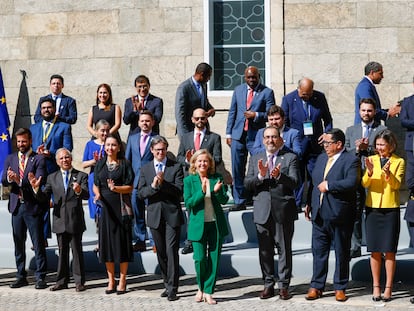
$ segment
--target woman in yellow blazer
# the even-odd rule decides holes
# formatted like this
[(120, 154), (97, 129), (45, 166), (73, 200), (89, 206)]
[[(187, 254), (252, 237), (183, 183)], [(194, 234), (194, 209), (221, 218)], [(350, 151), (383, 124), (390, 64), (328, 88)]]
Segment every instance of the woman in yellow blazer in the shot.
[[(386, 302), (390, 301), (392, 296), (392, 287), (396, 265), (395, 256), (397, 251), (400, 229), (400, 207), (399, 191), (404, 174), (405, 164), (403, 159), (394, 154), (396, 147), (396, 138), (390, 130), (386, 129), (378, 133), (375, 138), (374, 143), (377, 154), (369, 157), (365, 159), (366, 170), (362, 180), (362, 185), (367, 189), (366, 206), (366, 220), (367, 250), (371, 252), (370, 262), (373, 281), (373, 300), (378, 301), (382, 300)], [(381, 298), (380, 276), (382, 259), (382, 253), (385, 253), (385, 261), (386, 281), (385, 290)]]
[(198, 291), (195, 298), (196, 302), (206, 301), (209, 305), (218, 303), (211, 296), (214, 292), (223, 239), (228, 233), (228, 228), (221, 205), (227, 202), (228, 198), (222, 176), (215, 173), (215, 168), (214, 161), (210, 153), (205, 149), (201, 149), (196, 151), (190, 160), (189, 176), (184, 179), (184, 199), (186, 207), (189, 211), (188, 238), (193, 244), (193, 255), (198, 285)]

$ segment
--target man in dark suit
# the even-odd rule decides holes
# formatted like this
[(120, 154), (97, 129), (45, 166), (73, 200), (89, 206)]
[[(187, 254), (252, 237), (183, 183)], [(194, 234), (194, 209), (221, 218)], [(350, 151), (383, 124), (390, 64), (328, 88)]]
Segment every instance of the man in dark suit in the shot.
[[(360, 103), (359, 112), (361, 123), (346, 128), (346, 135), (345, 146), (348, 151), (358, 156), (361, 161), (361, 167), (365, 168), (365, 157), (375, 154), (374, 139), (377, 133), (386, 128), (385, 126), (381, 125), (378, 121), (374, 120), (376, 111), (375, 102), (372, 98), (363, 98)], [(362, 230), (363, 212), (366, 197), (365, 192), (365, 188), (359, 183), (357, 192), (356, 215), (352, 237), (351, 244), (351, 258), (361, 257)]]
[[(303, 155), (300, 162), (301, 183), (298, 195), (300, 199), (303, 195), (305, 186), (305, 182), (310, 180), (316, 158), (324, 150), (320, 144), (323, 139), (322, 133), (332, 128), (332, 118), (324, 93), (314, 90), (314, 82), (308, 78), (302, 78), (298, 84), (298, 88), (282, 98), (282, 108), (285, 113), (285, 125), (298, 130), (303, 138), (301, 148)], [(311, 194), (311, 188), (307, 193)]]
[(277, 128), (270, 126), (263, 131), (263, 143), (265, 147), (265, 151), (252, 156), (249, 162), (249, 167), (244, 186), (253, 194), (254, 210), (254, 216), (259, 244), (259, 256), (264, 284), (264, 289), (260, 295), (260, 299), (267, 299), (274, 296), (274, 248), (278, 247), (278, 275), (279, 297), (284, 300), (290, 299), (291, 295), (288, 290), (292, 273), (292, 241), (294, 230), (294, 222), (298, 217), (295, 201), (294, 190), (299, 183), (299, 171), (296, 155), (283, 149), (283, 141)]
[(233, 185), (233, 194), (235, 206), (230, 210), (242, 210), (246, 209), (246, 195), (243, 183), (245, 176), (248, 152), (252, 155), (252, 150), (256, 135), (258, 130), (265, 127), (266, 119), (266, 113), (275, 102), (274, 94), (273, 90), (260, 83), (260, 74), (258, 68), (251, 66), (246, 68), (244, 77), (246, 83), (238, 86), (234, 90), (228, 117), (226, 131), (226, 144), (231, 147), (231, 154)]
[(321, 297), (324, 289), (328, 270), (329, 251), (334, 247), (336, 260), (333, 284), (336, 300), (342, 302), (348, 300), (345, 292), (349, 279), (350, 244), (356, 209), (356, 192), (360, 177), (360, 162), (359, 158), (345, 150), (345, 135), (340, 129), (330, 129), (323, 137), (323, 144), (325, 152), (318, 156), (312, 175), (313, 190), (311, 208), (307, 205), (305, 215), (308, 220), (311, 211), (312, 230), (313, 275), (309, 290), (305, 298), (310, 301)]
[(60, 75), (55, 74), (50, 77), (50, 86), (51, 94), (41, 97), (39, 100), (38, 106), (35, 113), (34, 118), (35, 123), (42, 122), (43, 120), (41, 112), (41, 103), (46, 99), (53, 99), (56, 103), (56, 108), (55, 113), (59, 121), (69, 124), (75, 124), (77, 120), (77, 113), (76, 100), (62, 93), (62, 89), (64, 88), (64, 78)]
[(35, 197), (28, 179), (28, 174), (33, 173), (37, 178), (47, 175), (44, 158), (32, 151), (31, 147), (32, 141), (32, 135), (29, 129), (21, 128), (16, 131), (16, 142), (18, 151), (8, 156), (5, 161), (2, 179), (2, 184), (9, 187), (10, 191), (10, 196), (8, 206), (9, 211), (12, 215), (12, 221), (13, 237), (15, 248), (15, 257), (17, 269), (16, 281), (9, 286), (12, 288), (18, 288), (29, 285), (27, 281), (25, 244), (28, 230), (34, 247), (36, 268), (35, 272), (36, 282), (35, 289), (43, 289), (47, 287), (45, 280), (47, 267), (46, 254), (44, 242), (43, 227), (43, 221), (44, 205), (39, 204)]
[(149, 93), (150, 91), (150, 82), (149, 78), (144, 75), (138, 75), (135, 80), (134, 85), (137, 91), (137, 95), (129, 97), (125, 100), (123, 120), (126, 125), (130, 125), (129, 135), (136, 132), (136, 131), (140, 131), (138, 124), (139, 117), (142, 111), (150, 111), (153, 115), (154, 121), (154, 125), (152, 131), (157, 134), (160, 134), (160, 129), (159, 125), (161, 121), (163, 114), (163, 100), (160, 98)]
[(183, 216), (180, 203), (183, 192), (183, 171), (181, 165), (167, 158), (168, 141), (162, 136), (157, 136), (152, 139), (151, 144), (151, 150), (155, 159), (141, 168), (138, 189), (138, 196), (141, 200), (148, 199), (147, 212), (147, 223), (151, 230), (157, 251), (157, 257), (165, 287), (165, 291), (161, 295), (161, 297), (167, 297), (170, 302), (178, 299), (177, 295), (179, 276), (179, 255), (180, 227), (183, 223)]
[(389, 109), (382, 109), (380, 99), (378, 94), (376, 90), (375, 84), (379, 84), (383, 78), (383, 68), (381, 64), (377, 62), (373, 61), (368, 63), (364, 69), (365, 77), (360, 81), (355, 90), (355, 117), (354, 124), (356, 125), (361, 122), (359, 111), (359, 104), (362, 98), (371, 98), (375, 101), (376, 109), (375, 119), (377, 122), (386, 121), (388, 117), (393, 117), (399, 113), (401, 108), (397, 102), (394, 106)]
[(60, 170), (47, 176), (47, 181), (43, 189), (40, 189), (41, 181), (43, 176), (36, 178), (33, 173), (29, 173), (29, 180), (37, 199), (48, 202), (50, 198), (50, 194), (53, 194), (53, 225), (52, 230), (56, 233), (59, 250), (58, 268), (57, 272), (56, 283), (50, 290), (55, 291), (67, 289), (70, 277), (69, 252), (70, 248), (72, 249), (73, 263), (72, 267), (74, 280), (76, 285), (75, 290), (80, 292), (85, 290), (85, 279), (84, 260), (82, 246), (82, 235), (86, 228), (82, 203), (82, 199), (86, 201), (89, 197), (88, 182), (88, 175), (72, 167), (72, 156), (69, 150), (61, 148), (56, 151), (56, 160)]
[(152, 130), (155, 123), (153, 115), (150, 111), (145, 110), (140, 113), (138, 124), (140, 131), (129, 136), (126, 149), (126, 158), (131, 162), (134, 172), (134, 181), (131, 201), (134, 213), (133, 247), (134, 251), (139, 252), (146, 251), (146, 245), (145, 241), (147, 236), (147, 232), (145, 220), (145, 201), (138, 199), (138, 186), (141, 167), (153, 160), (153, 155), (150, 149), (151, 141), (156, 134)]
[(180, 140), (185, 133), (193, 131), (194, 125), (191, 120), (193, 111), (197, 108), (203, 108), (207, 113), (207, 117), (212, 117), (215, 115), (215, 111), (213, 107), (210, 103), (207, 96), (207, 83), (210, 79), (212, 72), (212, 67), (206, 63), (200, 63), (196, 68), (194, 75), (181, 83), (178, 87), (176, 92), (175, 109), (175, 114), (177, 125), (176, 131)]

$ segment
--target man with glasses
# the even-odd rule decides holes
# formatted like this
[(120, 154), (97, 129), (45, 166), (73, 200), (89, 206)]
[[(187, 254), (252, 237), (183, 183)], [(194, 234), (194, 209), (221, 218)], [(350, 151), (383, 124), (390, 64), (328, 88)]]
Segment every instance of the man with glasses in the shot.
[(336, 260), (333, 284), (336, 300), (342, 302), (348, 300), (345, 292), (349, 279), (349, 268), (351, 239), (356, 209), (356, 192), (360, 179), (360, 162), (359, 158), (345, 150), (345, 134), (339, 129), (334, 128), (324, 133), (322, 144), (326, 153), (319, 154), (312, 175), (313, 189), (311, 203), (305, 208), (305, 215), (308, 220), (312, 219), (312, 238), (313, 274), (309, 290), (305, 298), (310, 301), (321, 298), (324, 290), (328, 271), (328, 263), (331, 246), (334, 250)]
[(138, 122), (140, 113), (145, 110), (149, 111), (153, 114), (155, 122), (152, 131), (157, 134), (161, 133), (160, 132), (159, 124), (160, 124), (163, 114), (163, 100), (160, 98), (151, 94), (150, 93), (150, 83), (149, 78), (144, 75), (140, 75), (136, 77), (134, 84), (137, 94), (125, 100), (123, 120), (126, 125), (130, 125), (129, 135), (136, 132), (139, 132)]
[(167, 154), (168, 142), (163, 136), (155, 136), (151, 142), (151, 149), (154, 159), (141, 168), (138, 186), (138, 198), (142, 200), (148, 199), (147, 212), (147, 225), (150, 227), (157, 251), (157, 257), (164, 283), (165, 289), (160, 297), (167, 297), (170, 302), (178, 299), (177, 295), (179, 276), (179, 256), (180, 228), (183, 223), (183, 216), (180, 203), (183, 192), (183, 171), (181, 165), (167, 158)]
[(278, 277), (279, 297), (284, 300), (290, 299), (292, 295), (288, 292), (292, 273), (292, 241), (294, 230), (294, 221), (298, 218), (295, 200), (294, 190), (299, 183), (299, 174), (297, 156), (283, 148), (283, 140), (280, 136), (279, 129), (269, 126), (264, 130), (262, 139), (266, 150), (253, 156), (249, 160), (248, 172), (244, 183), (246, 188), (253, 194), (254, 208), (254, 216), (259, 244), (259, 254), (260, 264), (264, 281), (264, 289), (260, 295), (260, 299), (267, 299), (274, 296), (274, 248), (278, 247)]

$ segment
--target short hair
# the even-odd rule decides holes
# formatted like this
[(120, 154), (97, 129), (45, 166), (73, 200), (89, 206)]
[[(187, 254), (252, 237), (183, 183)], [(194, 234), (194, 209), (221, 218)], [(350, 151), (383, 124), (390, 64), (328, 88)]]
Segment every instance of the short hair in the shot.
[(61, 148), (60, 148), (56, 151), (55, 156), (56, 161), (58, 160), (58, 156), (60, 152), (66, 151), (69, 155), (71, 159), (73, 158), (72, 155), (71, 151), (64, 147), (63, 147)]
[(197, 73), (205, 73), (212, 72), (212, 67), (208, 64), (204, 62), (199, 64), (198, 64), (195, 71)]
[(373, 106), (375, 110), (376, 106), (376, 101), (374, 99), (370, 98), (362, 98), (359, 103), (359, 108), (363, 103), (365, 104), (369, 104)]
[(41, 108), (42, 104), (46, 102), (52, 103), (53, 108), (56, 109), (56, 102), (53, 98), (49, 97), (45, 97), (41, 99), (39, 103), (39, 107)]
[(397, 148), (397, 139), (395, 135), (392, 131), (388, 129), (384, 129), (378, 133), (377, 134), (374, 139), (374, 147), (376, 144), (376, 140), (381, 138), (383, 139), (390, 145), (391, 149), (391, 153), (394, 153)]
[(154, 119), (155, 121), (154, 115), (151, 111), (147, 110), (142, 110), (144, 111), (140, 112), (139, 117), (140, 120), (141, 115), (147, 115), (151, 117), (153, 121)]
[(167, 139), (164, 137), (160, 135), (156, 135), (158, 136), (154, 136), (151, 141), (150, 147), (153, 148), (153, 146), (154, 146), (159, 143), (162, 143), (168, 148), (169, 145)]
[(144, 75), (138, 75), (135, 79), (134, 83), (134, 87), (136, 87), (136, 84), (139, 83), (147, 83), (150, 87), (150, 81), (148, 77)]
[(338, 128), (333, 128), (327, 131), (326, 130), (326, 134), (328, 134), (332, 136), (333, 141), (338, 142), (338, 141), (342, 142), (342, 146), (346, 145), (345, 144), (345, 135), (343, 131)]
[(265, 131), (269, 129), (273, 129), (277, 131), (278, 134), (277, 134), (280, 138), (280, 130), (274, 126), (268, 126), (264, 128), (263, 133), (263, 138), (265, 137), (264, 134), (265, 136)]
[(100, 104), (99, 103), (98, 94), (100, 88), (103, 87), (106, 89), (109, 95), (107, 102), (109, 102), (109, 104), (112, 104), (113, 102), (112, 95), (112, 91), (110, 85), (109, 85), (105, 83), (100, 83), (97, 88), (96, 105)]
[(95, 128), (97, 131), (100, 128), (105, 125), (110, 126), (110, 124), (107, 120), (103, 119), (100, 119), (97, 123), (96, 121)]
[(53, 74), (52, 76), (51, 74), (50, 80), (50, 84), (53, 79), (57, 79), (61, 80), (63, 86), (64, 84), (64, 80), (63, 76), (62, 76), (58, 74)]
[(365, 75), (370, 75), (368, 74), (372, 71), (375, 72), (379, 71), (383, 68), (381, 64), (377, 62), (373, 61), (371, 62), (370, 62), (365, 66), (364, 71)]
[(276, 105), (272, 105), (267, 112), (267, 116), (271, 116), (273, 115), (278, 114), (282, 117), (280, 118), (284, 118), (285, 114), (283, 109), (280, 106)]
[(27, 128), (19, 128), (15, 133), (15, 137), (19, 136), (28, 135), (28, 138), (31, 139), (32, 139), (32, 135), (31, 131)]
[(214, 174), (215, 172), (215, 163), (212, 156), (207, 149), (199, 149), (193, 154), (190, 160), (190, 164), (189, 173), (192, 174), (196, 174), (196, 170), (195, 163), (197, 159), (200, 155), (207, 155), (209, 162), (208, 174)]

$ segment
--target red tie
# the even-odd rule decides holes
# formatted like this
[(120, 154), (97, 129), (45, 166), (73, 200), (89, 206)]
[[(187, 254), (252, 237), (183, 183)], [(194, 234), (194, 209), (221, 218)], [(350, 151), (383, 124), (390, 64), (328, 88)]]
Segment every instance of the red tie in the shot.
[(143, 97), (140, 101), (140, 106), (141, 110), (144, 110), (144, 103), (145, 99)]
[[(253, 89), (249, 89), (249, 90), (246, 103), (246, 110), (249, 110), (251, 106), (251, 103), (253, 99), (254, 94), (254, 90)], [(248, 130), (248, 119), (245, 120), (244, 131), (246, 131)]]
[(197, 135), (196, 136), (194, 144), (196, 150), (199, 150), (200, 149), (200, 145), (201, 133), (199, 132), (195, 134)]
[(22, 182), (24, 176), (25, 164), (25, 154), (21, 154), (19, 169), (19, 171), (20, 181)]

